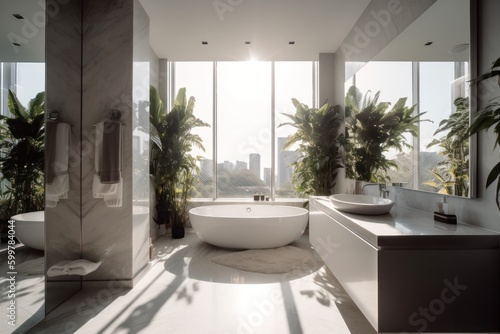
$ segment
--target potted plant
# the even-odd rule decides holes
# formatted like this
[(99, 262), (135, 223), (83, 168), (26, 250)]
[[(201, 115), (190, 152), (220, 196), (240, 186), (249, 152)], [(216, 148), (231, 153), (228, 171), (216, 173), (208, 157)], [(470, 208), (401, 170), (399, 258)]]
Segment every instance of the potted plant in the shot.
[(8, 197), (12, 215), (19, 213), (39, 210), (43, 209), (44, 203), (43, 199), (44, 147), (44, 92), (37, 94), (35, 98), (31, 100), (27, 109), (21, 104), (15, 95), (9, 89), (8, 96), (8, 107), (13, 117), (0, 116), (0, 131), (1, 141), (0, 145), (1, 155), (0, 159), (1, 179), (5, 183), (6, 191), (1, 194)]
[(407, 98), (400, 98), (391, 109), (389, 102), (378, 102), (380, 91), (371, 97), (369, 91), (364, 97), (357, 87), (353, 86), (348, 89), (345, 102), (346, 158), (346, 174), (347, 178), (368, 182), (385, 182), (389, 180), (387, 173), (391, 168), (397, 169), (397, 164), (392, 160), (387, 158), (384, 153), (392, 149), (402, 152), (404, 148), (412, 148), (406, 141), (405, 134), (417, 136), (418, 124), (423, 113), (413, 115), (415, 106), (405, 107)]
[(13, 117), (0, 116), (0, 182), (1, 186), (0, 207), (1, 221), (6, 221), (13, 215), (20, 213), (43, 210), (44, 206), (44, 100), (44, 92), (39, 93), (30, 101), (27, 109), (21, 104), (14, 93), (8, 90), (8, 108)]
[(278, 126), (289, 125), (297, 129), (295, 133), (289, 136), (283, 150), (298, 142), (298, 147), (296, 151), (300, 153), (298, 160), (292, 164), (293, 168), (292, 182), (296, 190), (301, 196), (318, 195), (330, 195), (336, 183), (337, 170), (343, 167), (342, 161), (341, 150), (344, 140), (344, 136), (341, 130), (343, 120), (339, 105), (335, 106), (325, 104), (319, 109), (311, 108), (295, 99), (291, 99), (297, 111), (294, 115), (288, 114), (283, 114), (293, 122), (282, 123)]
[(184, 228), (188, 219), (187, 206), (193, 188), (194, 176), (198, 169), (197, 165), (198, 157), (194, 157), (190, 154), (192, 146), (196, 146), (204, 150), (201, 138), (191, 132), (195, 128), (209, 125), (197, 118), (193, 114), (195, 100), (193, 96), (186, 100), (186, 88), (179, 89), (171, 112), (166, 112), (158, 93), (155, 88), (151, 86), (150, 97), (151, 146), (150, 170), (154, 180), (155, 187), (157, 218), (157, 224), (170, 224), (172, 228), (172, 237), (181, 239), (184, 235)]
[[(495, 149), (500, 143), (500, 97), (495, 97), (489, 101), (488, 105), (479, 111), (473, 121), (469, 129), (470, 136), (481, 131), (485, 131), (494, 125), (494, 133), (496, 134)], [(487, 178), (486, 187), (489, 187), (497, 179), (496, 194), (496, 203), (498, 208), (500, 209), (500, 161), (491, 170)], [(492, 67), (484, 74), (473, 80), (473, 83), (477, 83), (492, 78), (497, 77), (497, 82), (500, 87), (500, 57), (497, 60), (493, 62)]]

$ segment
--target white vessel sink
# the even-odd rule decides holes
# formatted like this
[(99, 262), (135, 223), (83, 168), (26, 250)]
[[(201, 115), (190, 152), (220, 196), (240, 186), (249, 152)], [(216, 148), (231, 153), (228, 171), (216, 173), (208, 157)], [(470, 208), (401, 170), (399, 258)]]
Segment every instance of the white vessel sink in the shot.
[(368, 195), (336, 194), (329, 197), (331, 202), (336, 209), (340, 211), (351, 213), (367, 215), (379, 215), (388, 213), (392, 207), (394, 203), (392, 200)]

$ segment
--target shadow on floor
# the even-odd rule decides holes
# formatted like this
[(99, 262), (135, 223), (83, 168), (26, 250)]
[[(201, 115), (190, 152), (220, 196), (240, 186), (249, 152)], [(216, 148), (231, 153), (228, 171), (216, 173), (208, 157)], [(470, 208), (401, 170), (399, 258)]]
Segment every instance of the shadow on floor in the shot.
[[(294, 280), (308, 275), (319, 269), (323, 262), (319, 260), (316, 267), (302, 266), (299, 262), (292, 272), (281, 274), (265, 274), (254, 272), (239, 270), (215, 263), (211, 259), (217, 256), (239, 251), (216, 247), (202, 241), (194, 234), (190, 234), (185, 236), (187, 245), (170, 256), (165, 262), (165, 270), (175, 275), (197, 280), (218, 283), (243, 284), (263, 284), (276, 283)], [(314, 254), (306, 237), (304, 237), (289, 245), (304, 249)]]
[(347, 326), (352, 334), (378, 334), (361, 312), (328, 268), (325, 265), (321, 270), (317, 271), (314, 276), (314, 282), (318, 287), (318, 289), (310, 289), (300, 291), (300, 294), (314, 299), (323, 306), (329, 308), (335, 308), (339, 311)]

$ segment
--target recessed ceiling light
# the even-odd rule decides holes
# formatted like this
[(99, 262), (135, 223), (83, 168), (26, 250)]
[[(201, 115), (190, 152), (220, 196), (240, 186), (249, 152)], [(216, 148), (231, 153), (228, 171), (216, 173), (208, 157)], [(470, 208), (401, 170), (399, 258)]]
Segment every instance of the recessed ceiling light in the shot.
[(202, 45), (208, 45), (208, 42), (206, 41), (202, 41)]
[(18, 14), (12, 14), (15, 18), (20, 19), (24, 19), (24, 17), (22, 15)]
[(434, 43), (432, 42), (427, 42), (423, 45), (428, 46), (432, 44)]
[(21, 46), (21, 44), (16, 42), (11, 43), (15, 46)]
[(246, 46), (247, 45), (250, 45), (251, 43), (251, 41), (245, 41)]
[(458, 44), (452, 47), (449, 51), (450, 53), (454, 54), (462, 52), (467, 50), (469, 46), (469, 44), (465, 43), (461, 44)]
[(290, 45), (294, 45), (295, 43), (295, 41), (289, 41), (288, 44)]

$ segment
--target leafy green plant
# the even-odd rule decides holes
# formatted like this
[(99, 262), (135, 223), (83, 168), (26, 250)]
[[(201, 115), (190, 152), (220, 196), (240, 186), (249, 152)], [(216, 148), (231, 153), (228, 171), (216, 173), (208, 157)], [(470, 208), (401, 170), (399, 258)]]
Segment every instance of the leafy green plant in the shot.
[[(494, 132), (497, 137), (495, 141), (495, 149), (500, 143), (500, 97), (495, 97), (489, 101), (489, 104), (478, 112), (469, 128), (469, 134), (472, 135), (481, 131), (487, 131), (490, 127), (494, 127)], [(500, 209), (500, 161), (491, 170), (487, 178), (486, 187), (489, 187), (497, 179), (496, 194), (496, 203), (498, 208)], [(493, 62), (492, 67), (484, 74), (475, 79), (473, 82), (477, 83), (492, 78), (497, 77), (497, 82), (500, 87), (500, 57), (497, 60)]]
[(407, 142), (405, 137), (406, 133), (417, 137), (419, 118), (425, 113), (414, 114), (415, 106), (405, 107), (407, 98), (400, 98), (390, 110), (391, 103), (378, 101), (380, 93), (378, 91), (372, 98), (369, 91), (363, 96), (357, 87), (353, 86), (347, 91), (345, 104), (346, 156), (346, 176), (349, 178), (369, 182), (384, 182), (390, 180), (386, 173), (392, 168), (397, 170), (397, 164), (392, 160), (387, 158), (384, 153), (394, 149), (400, 152), (405, 148), (412, 148)]
[(438, 129), (434, 132), (434, 136), (447, 131), (445, 135), (430, 142), (427, 146), (427, 148), (437, 145), (441, 150), (437, 153), (445, 159), (432, 171), (435, 178), (433, 181), (424, 182), (424, 184), (434, 187), (440, 193), (461, 196), (468, 196), (469, 188), (469, 134), (468, 130), (469, 122), (469, 98), (458, 98), (453, 102), (456, 108), (449, 118), (443, 119), (440, 123)]
[(330, 195), (333, 188), (336, 182), (337, 170), (343, 167), (341, 153), (341, 148), (344, 142), (344, 136), (341, 131), (341, 127), (343, 122), (341, 111), (339, 106), (332, 106), (326, 103), (320, 109), (310, 108), (295, 99), (291, 99), (296, 109), (295, 115), (287, 114), (283, 114), (293, 122), (282, 123), (278, 126), (290, 125), (296, 128), (296, 132), (288, 137), (283, 150), (297, 143), (298, 147), (296, 151), (301, 154), (300, 158), (293, 164), (293, 171), (292, 182), (296, 190), (301, 196), (318, 195)]
[(195, 157), (190, 154), (193, 145), (204, 150), (201, 137), (191, 132), (196, 127), (210, 126), (193, 115), (195, 100), (193, 96), (186, 100), (186, 88), (180, 88), (174, 102), (174, 107), (167, 113), (156, 89), (151, 86), (150, 91), (150, 124), (151, 144), (150, 171), (154, 178), (156, 201), (156, 207), (158, 214), (157, 224), (170, 223), (173, 228), (184, 227), (188, 219), (187, 207), (189, 198), (193, 188), (194, 176), (198, 170), (197, 163), (200, 157)]
[(0, 211), (4, 219), (19, 213), (43, 210), (44, 206), (44, 123), (44, 92), (39, 93), (30, 101), (27, 109), (21, 104), (14, 93), (8, 90), (8, 108), (13, 117), (0, 116), (0, 165), (1, 175), (0, 180), (4, 189), (1, 194), (2, 200), (2, 207)]

